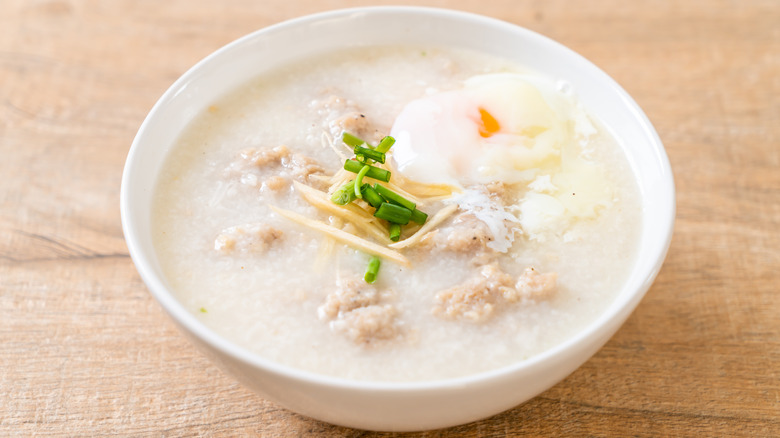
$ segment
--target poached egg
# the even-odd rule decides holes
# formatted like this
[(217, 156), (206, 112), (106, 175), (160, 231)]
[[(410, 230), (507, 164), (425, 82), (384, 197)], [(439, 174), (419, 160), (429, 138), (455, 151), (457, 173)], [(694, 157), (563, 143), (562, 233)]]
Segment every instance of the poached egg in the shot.
[[(611, 202), (611, 187), (600, 165), (589, 160), (585, 148), (590, 137), (598, 131), (568, 88), (538, 76), (515, 73), (497, 73), (471, 77), (463, 82), (459, 89), (433, 93), (407, 103), (395, 121), (390, 133), (396, 140), (392, 154), (398, 168), (406, 177), (420, 182), (450, 184), (464, 190), (460, 198), (452, 199), (488, 223), (518, 223), (531, 239), (544, 240), (546, 232), (562, 233), (576, 220), (596, 217), (600, 206), (607, 207)], [(523, 196), (519, 203), (488, 217), (487, 199), (475, 204), (469, 186), (500, 182), (518, 187)], [(507, 239), (497, 239), (511, 245), (512, 237), (510, 232), (502, 233)]]

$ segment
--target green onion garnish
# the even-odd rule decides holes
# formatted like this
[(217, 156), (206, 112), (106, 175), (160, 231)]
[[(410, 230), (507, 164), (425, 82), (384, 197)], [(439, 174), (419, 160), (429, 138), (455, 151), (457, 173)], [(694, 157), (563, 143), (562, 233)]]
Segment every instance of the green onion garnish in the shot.
[(365, 160), (360, 160), (361, 156), (381, 163), (385, 163), (386, 156), (384, 152), (379, 152), (375, 150), (359, 146), (355, 146), (353, 150), (355, 154), (358, 158), (358, 160), (365, 162)]
[(362, 190), (363, 199), (369, 203), (372, 207), (377, 208), (385, 201), (369, 184), (363, 184), (361, 192)]
[(353, 135), (346, 132), (344, 132), (342, 136), (342, 141), (346, 144), (354, 147), (357, 146), (361, 146), (365, 144), (366, 144), (366, 142), (359, 138)]
[(353, 185), (354, 193), (355, 196), (362, 199), (361, 189), (362, 185), (362, 180), (371, 167), (366, 164), (358, 173)]
[(401, 227), (400, 225), (395, 223), (391, 223), (389, 229), (389, 237), (392, 241), (397, 242), (400, 238), (401, 231)]
[(388, 201), (405, 207), (410, 210), (414, 210), (416, 208), (416, 204), (414, 202), (410, 201), (397, 193), (379, 184), (375, 184), (374, 189), (383, 197)]
[(394, 138), (390, 136), (385, 136), (376, 147), (376, 151), (383, 153), (386, 153), (392, 147), (395, 142)]
[(355, 193), (355, 181), (351, 180), (343, 185), (333, 193), (331, 197), (331, 201), (339, 205), (345, 205), (351, 202), (356, 198)]
[(417, 209), (412, 210), (412, 211), (410, 219), (416, 223), (422, 225), (426, 222), (428, 215), (425, 213)]
[(381, 264), (381, 260), (378, 256), (373, 256), (369, 261), (367, 269), (365, 274), (364, 279), (367, 283), (372, 284), (376, 281), (377, 275)]
[(404, 225), (408, 224), (412, 211), (402, 206), (397, 205), (385, 202), (381, 204), (374, 214), (374, 216), (388, 221), (389, 222)]
[[(392, 173), (387, 170), (372, 166), (369, 166), (369, 168), (365, 175), (366, 176), (381, 181), (388, 182)], [(355, 160), (347, 159), (344, 165), (344, 169), (351, 172), (355, 173), (359, 173), (365, 164), (359, 162)]]

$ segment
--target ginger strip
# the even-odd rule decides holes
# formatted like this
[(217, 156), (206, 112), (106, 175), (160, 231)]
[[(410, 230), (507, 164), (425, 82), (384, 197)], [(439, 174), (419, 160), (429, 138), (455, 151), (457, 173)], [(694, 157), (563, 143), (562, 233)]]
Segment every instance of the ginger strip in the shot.
[(337, 240), (350, 246), (370, 254), (392, 260), (405, 266), (410, 267), (411, 265), (408, 259), (398, 252), (358, 237), (344, 231), (294, 212), (269, 205), (272, 211), (290, 220), (330, 236)]
[(331, 194), (339, 188), (350, 180), (354, 178), (354, 174), (343, 169), (341, 169), (333, 175), (330, 181), (333, 184), (328, 188), (327, 193)]
[[(315, 260), (314, 267), (315, 271), (319, 273), (323, 272), (335, 248), (335, 240), (329, 236), (323, 236), (322, 244), (319, 246), (317, 256)], [(336, 227), (341, 227), (341, 218), (333, 218), (332, 225)]]
[(321, 137), (321, 142), (328, 145), (338, 156), (343, 163), (348, 157), (335, 145), (333, 140), (329, 134), (325, 131), (323, 131)]
[(429, 203), (433, 203), (439, 201), (441, 201), (452, 198), (452, 194), (448, 194), (446, 195), (440, 195), (436, 196), (426, 197), (424, 202)]
[(308, 202), (314, 206), (349, 221), (365, 232), (383, 243), (387, 244), (392, 243), (388, 236), (388, 231), (382, 227), (375, 223), (375, 218), (371, 214), (359, 207), (354, 205), (347, 205), (343, 206), (334, 204), (327, 198), (327, 194), (295, 181), (294, 186), (304, 198)]
[[(445, 199), (451, 196), (453, 192), (458, 191), (456, 187), (445, 184), (432, 184), (416, 182), (405, 177), (396, 171), (395, 167), (389, 164), (389, 158), (385, 164), (375, 163), (372, 165), (382, 168), (391, 172), (391, 180), (388, 182), (381, 181), (368, 177), (363, 178), (363, 182), (374, 183), (380, 183), (395, 191), (416, 204), (424, 205), (427, 202), (431, 202), (425, 198), (433, 197), (440, 199)], [(331, 177), (330, 182), (332, 183), (327, 192), (332, 193), (336, 190), (355, 177), (354, 173), (347, 171), (342, 168)]]
[(312, 179), (325, 183), (330, 183), (331, 177), (323, 175), (317, 174), (313, 174), (308, 176), (310, 177), (308, 178)]
[(431, 218), (414, 234), (406, 239), (388, 245), (389, 248), (398, 249), (405, 248), (418, 243), (435, 227), (446, 219), (458, 209), (458, 204), (451, 204), (439, 211)]
[(390, 157), (388, 157), (385, 164), (382, 167), (391, 172), (392, 176), (395, 181), (396, 186), (403, 186), (405, 192), (418, 198), (435, 197), (452, 195), (452, 192), (459, 191), (456, 187), (446, 184), (440, 183), (436, 184), (417, 182), (406, 177), (393, 165)]

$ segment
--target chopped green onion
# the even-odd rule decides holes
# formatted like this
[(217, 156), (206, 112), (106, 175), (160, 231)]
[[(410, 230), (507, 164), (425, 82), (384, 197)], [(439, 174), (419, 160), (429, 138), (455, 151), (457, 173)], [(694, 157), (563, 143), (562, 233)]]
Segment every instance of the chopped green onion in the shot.
[(417, 209), (412, 210), (412, 211), (410, 219), (416, 223), (422, 225), (427, 221), (428, 215), (425, 213)]
[(381, 204), (374, 214), (374, 216), (388, 221), (389, 222), (404, 225), (409, 222), (412, 211), (402, 206), (397, 205), (385, 202)]
[(364, 165), (362, 169), (358, 173), (353, 185), (355, 197), (362, 199), (361, 189), (362, 185), (362, 180), (371, 167), (368, 165)]
[(207, 313), (207, 311), (205, 307), (202, 307), (199, 309), (201, 313)]
[(372, 207), (377, 208), (385, 201), (369, 184), (363, 184), (361, 191), (362, 191), (363, 199), (369, 203)]
[(342, 141), (346, 144), (354, 147), (355, 146), (362, 146), (362, 145), (366, 144), (366, 142), (359, 138), (353, 135), (346, 132), (344, 132), (342, 136)]
[(394, 138), (390, 136), (385, 136), (376, 147), (376, 151), (384, 153), (388, 152), (388, 150), (392, 147), (395, 142)]
[(361, 156), (365, 158), (371, 159), (380, 163), (385, 163), (386, 158), (385, 153), (379, 152), (375, 150), (359, 146), (355, 146), (353, 150), (359, 161), (365, 162), (365, 160), (360, 160)]
[(397, 242), (400, 238), (401, 231), (401, 227), (400, 225), (395, 223), (391, 223), (389, 229), (389, 237), (392, 241)]
[[(365, 175), (366, 176), (381, 181), (388, 182), (391, 176), (391, 172), (374, 166), (369, 166), (369, 169)], [(355, 160), (347, 159), (344, 165), (344, 169), (351, 172), (355, 173), (359, 173), (365, 164), (359, 162)]]
[(351, 180), (343, 185), (333, 193), (331, 197), (331, 201), (339, 205), (345, 205), (351, 202), (355, 199), (355, 181)]
[(364, 276), (364, 279), (367, 283), (372, 284), (376, 281), (377, 275), (381, 264), (381, 260), (378, 256), (373, 256), (369, 261), (367, 269)]
[(413, 210), (416, 208), (416, 204), (414, 202), (410, 201), (397, 193), (379, 184), (375, 184), (374, 189), (383, 197), (388, 201), (400, 205), (409, 209), (409, 210)]

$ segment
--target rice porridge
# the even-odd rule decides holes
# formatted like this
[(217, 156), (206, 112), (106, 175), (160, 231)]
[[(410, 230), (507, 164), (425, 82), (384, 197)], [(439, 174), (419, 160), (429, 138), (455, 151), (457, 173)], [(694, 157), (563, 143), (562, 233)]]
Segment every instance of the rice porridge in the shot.
[[(597, 318), (613, 299), (629, 274), (639, 241), (641, 202), (628, 162), (608, 132), (580, 106), (573, 91), (553, 79), (543, 78), (509, 61), (467, 51), (405, 47), (353, 49), (292, 65), (261, 77), (217, 101), (192, 121), (172, 149), (157, 183), (153, 213), (153, 233), (158, 257), (168, 282), (181, 303), (219, 335), (270, 360), (312, 372), (357, 380), (412, 381), (444, 379), (485, 371), (518, 362), (557, 345)], [(381, 152), (386, 135), (395, 140), (383, 164), (343, 140), (344, 131), (366, 142), (365, 149)], [(407, 215), (403, 219), (382, 218), (367, 191), (380, 191), (380, 203)], [(373, 257), (382, 260), (373, 285), (363, 277)], [(383, 192), (387, 189), (414, 203), (406, 208)], [(351, 161), (365, 176), (342, 168)]]

